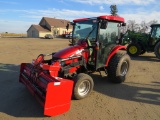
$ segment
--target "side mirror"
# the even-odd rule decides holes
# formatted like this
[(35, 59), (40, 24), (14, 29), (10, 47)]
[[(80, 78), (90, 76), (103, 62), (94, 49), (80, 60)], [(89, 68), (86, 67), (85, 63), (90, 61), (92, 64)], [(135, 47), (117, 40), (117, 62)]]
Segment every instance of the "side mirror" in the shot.
[(100, 28), (102, 29), (106, 29), (107, 27), (107, 20), (102, 20), (101, 23)]
[(126, 23), (122, 23), (122, 26), (126, 26)]
[(69, 22), (66, 26), (67, 31), (69, 28)]

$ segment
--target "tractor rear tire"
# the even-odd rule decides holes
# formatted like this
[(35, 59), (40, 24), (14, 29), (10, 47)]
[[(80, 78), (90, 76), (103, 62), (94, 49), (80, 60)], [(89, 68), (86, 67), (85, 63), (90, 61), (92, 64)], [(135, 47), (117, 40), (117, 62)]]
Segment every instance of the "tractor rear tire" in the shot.
[(130, 66), (130, 57), (127, 53), (126, 55), (126, 52), (119, 52), (115, 54), (111, 59), (109, 63), (108, 70), (108, 76), (110, 81), (116, 83), (121, 83), (125, 81), (127, 73), (128, 73)]
[(127, 53), (131, 56), (136, 57), (140, 55), (141, 53), (141, 46), (137, 43), (132, 43), (128, 45), (127, 48)]
[(154, 50), (154, 52), (157, 58), (160, 59), (160, 42), (158, 42), (155, 47)]
[(73, 78), (74, 82), (74, 84), (72, 96), (75, 100), (76, 98), (77, 100), (82, 99), (86, 97), (92, 92), (94, 85), (93, 79), (88, 75), (83, 73), (81, 73), (79, 74)]

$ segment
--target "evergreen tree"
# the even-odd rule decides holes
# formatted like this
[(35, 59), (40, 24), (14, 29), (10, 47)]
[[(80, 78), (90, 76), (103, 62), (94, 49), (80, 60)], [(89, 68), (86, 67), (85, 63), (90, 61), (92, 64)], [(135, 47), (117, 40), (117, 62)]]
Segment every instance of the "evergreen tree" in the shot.
[(115, 16), (119, 15), (117, 14), (118, 12), (118, 10), (116, 5), (112, 5), (110, 6), (111, 12), (110, 10), (111, 14), (111, 15)]

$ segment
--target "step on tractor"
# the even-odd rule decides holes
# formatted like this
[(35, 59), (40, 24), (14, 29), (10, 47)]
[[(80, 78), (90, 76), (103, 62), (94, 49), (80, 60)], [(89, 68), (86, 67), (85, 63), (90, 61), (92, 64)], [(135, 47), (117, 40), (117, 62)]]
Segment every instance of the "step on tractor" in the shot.
[(149, 34), (137, 32), (131, 31), (127, 31), (124, 35), (122, 39), (122, 45), (128, 44), (127, 49), (128, 54), (131, 56), (135, 57), (145, 53), (146, 52), (154, 52), (157, 58), (160, 59), (160, 24), (153, 24), (149, 27), (151, 27), (151, 30)]
[(65, 113), (70, 109), (71, 99), (77, 99), (77, 100), (85, 98), (92, 92), (94, 85), (94, 81), (90, 75), (94, 72), (99, 72), (102, 77), (107, 75), (109, 80), (115, 83), (119, 83), (124, 82), (128, 73), (130, 66), (130, 58), (126, 51), (126, 47), (118, 44), (119, 36), (119, 27), (125, 25), (124, 18), (117, 16), (104, 15), (99, 17), (89, 18), (76, 19), (66, 25), (66, 29), (71, 25), (73, 26), (72, 37), (69, 41), (70, 41), (69, 46), (57, 52), (49, 54), (41, 54), (35, 59), (33, 59), (32, 63), (21, 63), (19, 81), (25, 85), (31, 93), (40, 103), (44, 108), (44, 115), (49, 116), (54, 116)]

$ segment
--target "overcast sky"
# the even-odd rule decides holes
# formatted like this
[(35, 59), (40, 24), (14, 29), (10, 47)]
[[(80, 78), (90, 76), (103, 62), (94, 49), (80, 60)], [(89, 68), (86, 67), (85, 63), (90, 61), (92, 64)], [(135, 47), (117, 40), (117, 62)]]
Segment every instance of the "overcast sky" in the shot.
[(106, 15), (110, 14), (110, 5), (115, 4), (117, 5), (118, 11), (118, 15), (125, 18), (125, 21), (131, 20), (135, 20), (138, 24), (142, 21), (144, 21), (148, 22), (152, 20), (157, 20), (159, 24), (160, 22), (160, 0), (0, 0), (0, 33), (2, 32), (17, 33), (26, 33), (26, 32), (31, 25), (32, 24), (39, 24), (40, 21), (42, 17), (49, 17), (69, 20), (71, 21), (76, 18), (93, 17), (95, 17), (101, 15)]

